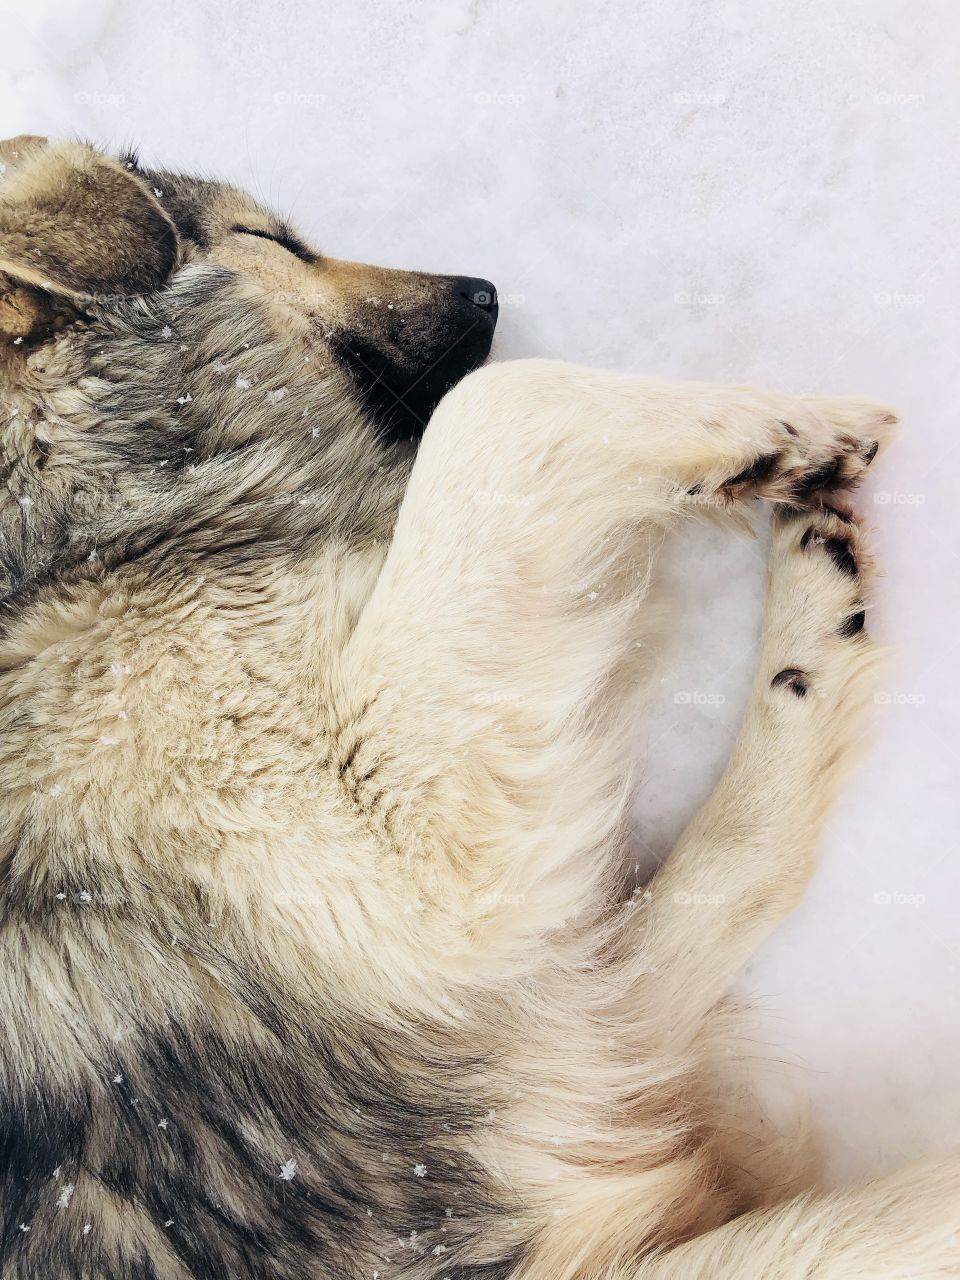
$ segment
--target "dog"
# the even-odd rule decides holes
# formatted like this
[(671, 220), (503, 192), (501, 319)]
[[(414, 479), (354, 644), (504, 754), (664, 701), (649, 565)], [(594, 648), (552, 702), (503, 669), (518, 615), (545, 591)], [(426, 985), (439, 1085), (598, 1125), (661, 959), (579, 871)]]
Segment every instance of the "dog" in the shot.
[[(960, 1159), (949, 1153), (849, 1191), (822, 1191), (805, 1145), (760, 1123), (734, 1080), (732, 982), (749, 956), (804, 893), (827, 808), (860, 740), (878, 654), (864, 625), (874, 567), (848, 493), (895, 430), (895, 414), (870, 402), (651, 380), (542, 360), (486, 364), (498, 312), (488, 280), (377, 269), (327, 258), (242, 191), (75, 144), (22, 136), (0, 144), (0, 585), (0, 1014), (0, 1277), (4, 1280), (698, 1280), (887, 1280), (960, 1274)], [(745, 722), (721, 782), (649, 885), (636, 886), (629, 869), (630, 735), (660, 625), (654, 560), (665, 531), (694, 514), (732, 520), (755, 497), (775, 504), (763, 636)]]

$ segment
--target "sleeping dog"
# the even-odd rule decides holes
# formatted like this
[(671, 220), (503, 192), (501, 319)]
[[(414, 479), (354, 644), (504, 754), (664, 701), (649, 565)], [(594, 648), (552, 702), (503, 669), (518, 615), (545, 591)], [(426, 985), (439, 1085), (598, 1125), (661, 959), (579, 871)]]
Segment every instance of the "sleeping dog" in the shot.
[[(0, 1017), (0, 1277), (4, 1280), (774, 1280), (936, 1277), (960, 1272), (960, 1160), (948, 1155), (854, 1190), (824, 1194), (805, 1150), (758, 1124), (730, 1079), (728, 988), (751, 953), (804, 894), (826, 810), (858, 740), (876, 657), (865, 627), (872, 563), (847, 494), (894, 430), (895, 416), (871, 402), (665, 382), (535, 360), (484, 366), (497, 317), (494, 287), (483, 279), (382, 270), (326, 257), (242, 191), (76, 145), (23, 136), (0, 145)], [(665, 530), (690, 514), (727, 517), (758, 496), (775, 504), (764, 630), (752, 695), (723, 780), (650, 884), (637, 891), (627, 871), (631, 727), (656, 638), (655, 555)]]

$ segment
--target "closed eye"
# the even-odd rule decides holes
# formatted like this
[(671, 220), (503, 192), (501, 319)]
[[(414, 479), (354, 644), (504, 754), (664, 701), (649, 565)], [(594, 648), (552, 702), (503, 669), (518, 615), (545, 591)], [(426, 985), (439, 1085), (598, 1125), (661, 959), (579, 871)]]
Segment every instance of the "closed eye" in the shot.
[(302, 261), (311, 264), (317, 261), (317, 256), (295, 236), (284, 227), (276, 231), (270, 231), (240, 226), (235, 226), (231, 229), (233, 233), (249, 235), (272, 241), (282, 247)]

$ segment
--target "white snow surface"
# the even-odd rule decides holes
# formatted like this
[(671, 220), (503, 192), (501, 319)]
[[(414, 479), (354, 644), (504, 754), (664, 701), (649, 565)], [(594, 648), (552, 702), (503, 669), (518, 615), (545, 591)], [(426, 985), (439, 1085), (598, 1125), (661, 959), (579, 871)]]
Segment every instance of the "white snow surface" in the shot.
[[(957, 144), (960, 14), (952, 0), (646, 0), (524, 0), (325, 0), (166, 0), (0, 3), (5, 48), (0, 78), (0, 137), (23, 131), (141, 145), (146, 161), (223, 174), (281, 208), (316, 246), (337, 256), (492, 277), (503, 298), (496, 356), (546, 354), (636, 371), (882, 398), (903, 410), (906, 431), (862, 491), (886, 574), (869, 625), (893, 650), (876, 709), (876, 742), (831, 819), (820, 870), (804, 904), (757, 957), (742, 987), (758, 1004), (757, 1053), (801, 1065), (836, 1180), (865, 1175), (960, 1139), (960, 876), (958, 785), (958, 371), (960, 148)], [(636, 813), (645, 859), (660, 859), (721, 770), (747, 690), (758, 630), (763, 544), (691, 525), (669, 555), (682, 630), (665, 656), (658, 700), (637, 731), (645, 781)]]

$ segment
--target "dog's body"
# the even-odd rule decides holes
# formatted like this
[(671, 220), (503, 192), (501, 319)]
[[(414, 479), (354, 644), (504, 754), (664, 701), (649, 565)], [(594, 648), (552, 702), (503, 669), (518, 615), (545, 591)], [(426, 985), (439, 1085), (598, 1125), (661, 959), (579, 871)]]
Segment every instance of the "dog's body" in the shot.
[[(754, 1135), (725, 1084), (723, 995), (747, 955), (803, 894), (822, 817), (856, 736), (874, 658), (862, 617), (866, 562), (856, 518), (820, 498), (857, 480), (893, 419), (873, 405), (644, 381), (538, 361), (494, 366), (462, 377), (485, 358), (495, 313), (484, 282), (386, 273), (323, 261), (239, 192), (24, 138), (0, 151), (0, 381), (6, 466), (0, 506), (4, 606), (0, 621), (0, 1013), (1, 1280), (185, 1280), (189, 1277), (453, 1280), (612, 1280), (947, 1276), (960, 1267), (960, 1165), (948, 1158), (841, 1196), (817, 1196), (805, 1154)], [(793, 503), (777, 520), (757, 684), (725, 779), (646, 892), (624, 874), (630, 712), (653, 637), (652, 554), (674, 517), (759, 494)], [(402, 441), (439, 403), (418, 454)]]

